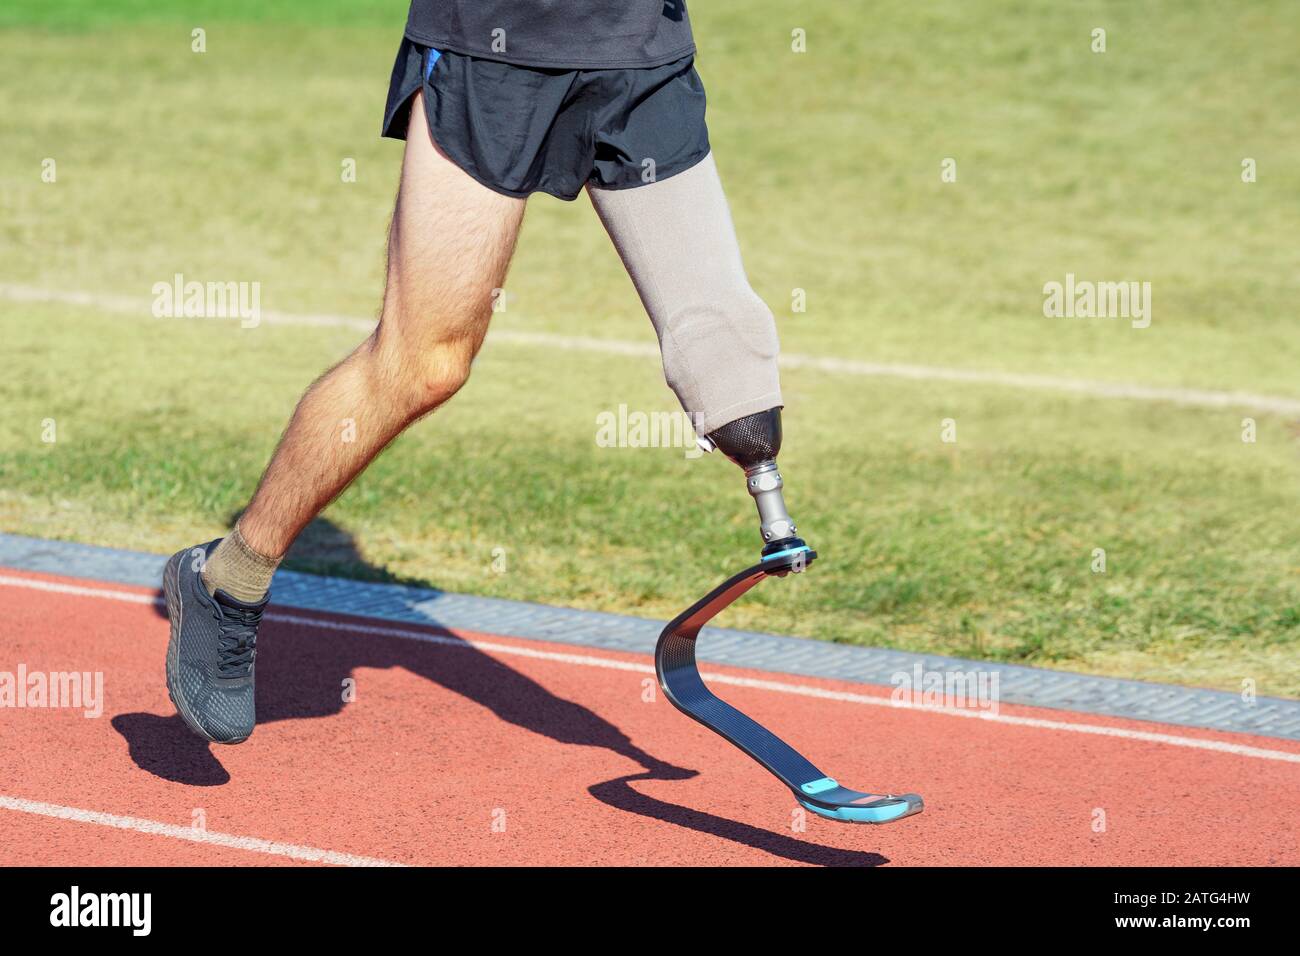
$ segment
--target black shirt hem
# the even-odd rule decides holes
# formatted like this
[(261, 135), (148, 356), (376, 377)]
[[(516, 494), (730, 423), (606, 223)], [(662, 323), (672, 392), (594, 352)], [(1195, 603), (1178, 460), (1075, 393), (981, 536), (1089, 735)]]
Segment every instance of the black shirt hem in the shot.
[(415, 43), (439, 50), (526, 67), (553, 69), (637, 69), (661, 66), (694, 54), (697, 50), (694, 42), (659, 55), (637, 59), (620, 58), (611, 60), (606, 59), (586, 60), (581, 61), (569, 59), (558, 60), (541, 57), (496, 52), (426, 34), (408, 25), (404, 35)]

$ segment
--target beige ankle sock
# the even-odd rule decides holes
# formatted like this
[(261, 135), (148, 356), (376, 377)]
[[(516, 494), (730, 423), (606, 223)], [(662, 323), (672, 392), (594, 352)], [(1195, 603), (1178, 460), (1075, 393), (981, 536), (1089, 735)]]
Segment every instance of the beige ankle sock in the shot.
[(237, 525), (228, 535), (222, 539), (207, 560), (200, 576), (211, 595), (219, 588), (235, 599), (247, 603), (258, 603), (266, 597), (272, 577), (281, 559), (264, 556), (253, 550), (244, 539)]

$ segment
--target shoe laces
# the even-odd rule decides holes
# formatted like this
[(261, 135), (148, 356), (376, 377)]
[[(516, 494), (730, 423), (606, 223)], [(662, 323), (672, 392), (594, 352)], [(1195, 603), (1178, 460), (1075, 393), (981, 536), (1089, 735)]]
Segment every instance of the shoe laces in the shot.
[(257, 629), (262, 616), (262, 608), (239, 608), (221, 605), (218, 629), (219, 649), (218, 671), (222, 677), (229, 678), (246, 676), (255, 658)]

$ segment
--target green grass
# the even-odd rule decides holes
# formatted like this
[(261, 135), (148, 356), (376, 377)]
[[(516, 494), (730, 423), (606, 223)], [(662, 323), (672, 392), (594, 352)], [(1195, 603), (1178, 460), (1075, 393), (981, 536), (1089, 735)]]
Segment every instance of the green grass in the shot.
[[(1300, 218), (1300, 122), (1293, 107), (1300, 11), (1286, 3), (873, 3), (869, 16), (842, 3), (795, 11), (773, 0), (717, 1), (693, 10), (714, 141), (754, 284), (776, 310), (787, 352), (1300, 396), (1294, 225)], [(788, 372), (786, 474), (795, 516), (825, 558), (811, 573), (756, 592), (723, 623), (851, 641), (1234, 689), (1251, 677), (1261, 693), (1300, 696), (1300, 521), (1296, 423), (1259, 414), (1258, 442), (1240, 441), (1241, 413), (983, 387)], [(0, 11), (0, 85), (10, 90), (0, 162), (0, 282), (143, 297), (170, 275), (261, 282), (264, 309), (373, 315), (401, 145), (376, 137), (404, 3), (18, 3)], [(293, 562), (314, 571), (428, 582), (449, 589), (666, 617), (754, 553), (754, 519), (733, 467), (719, 459), (685, 460), (679, 450), (596, 448), (595, 415), (623, 403), (645, 410), (675, 407), (654, 363), (495, 343), (479, 359), (470, 388), (399, 441), (325, 515), (339, 531), (311, 535)], [(0, 528), (161, 552), (219, 532), (248, 495), (302, 387), (357, 339), (350, 331), (125, 318), (87, 309), (0, 300)], [(531, 204), (500, 327), (651, 341), (647, 321), (585, 199), (567, 205), (542, 196)], [(1118, 321), (1044, 319), (1041, 286), (1069, 272), (1084, 278), (1150, 280), (1156, 305), (1149, 330)], [(809, 53), (789, 53), (791, 28), (808, 30)], [(1093, 26), (1108, 29), (1108, 53), (1088, 51)], [(940, 184), (939, 162), (957, 158), (958, 183)], [(939, 442), (939, 421), (956, 418), (959, 442)], [(1259, 161), (1259, 182), (1239, 181), (1244, 156)], [(192, 27), (207, 30), (208, 53), (190, 53)], [(58, 161), (58, 183), (40, 182), (43, 158)], [(792, 289), (807, 289), (808, 312), (790, 312)], [(358, 182), (340, 182), (340, 162), (357, 159)], [(1089, 570), (1093, 548), (1107, 549), (1106, 573)], [(58, 441), (40, 442), (43, 419), (56, 419)], [(493, 573), (493, 549), (505, 549), (507, 573)]]

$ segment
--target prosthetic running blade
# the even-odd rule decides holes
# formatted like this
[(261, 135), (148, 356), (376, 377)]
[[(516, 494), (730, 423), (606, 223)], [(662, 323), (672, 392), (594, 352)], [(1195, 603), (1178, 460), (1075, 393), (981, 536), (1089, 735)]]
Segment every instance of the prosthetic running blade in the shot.
[(916, 794), (897, 795), (865, 793), (844, 787), (763, 726), (714, 695), (704, 683), (696, 662), (696, 639), (703, 626), (766, 577), (801, 571), (816, 558), (816, 552), (802, 543), (797, 547), (767, 555), (763, 560), (728, 579), (669, 623), (658, 638), (655, 659), (659, 682), (669, 700), (680, 710), (740, 748), (785, 784), (805, 808), (829, 819), (857, 823), (881, 824), (895, 821), (923, 811), (923, 800)]

